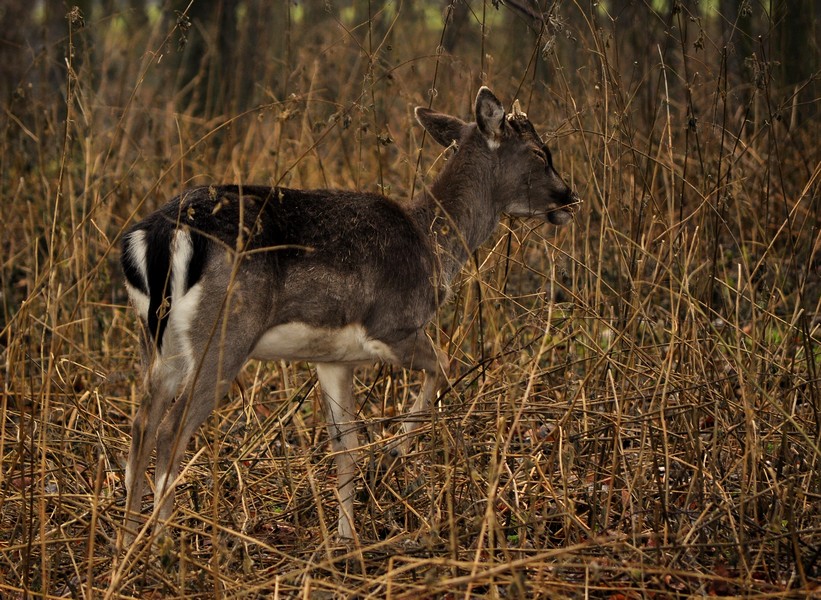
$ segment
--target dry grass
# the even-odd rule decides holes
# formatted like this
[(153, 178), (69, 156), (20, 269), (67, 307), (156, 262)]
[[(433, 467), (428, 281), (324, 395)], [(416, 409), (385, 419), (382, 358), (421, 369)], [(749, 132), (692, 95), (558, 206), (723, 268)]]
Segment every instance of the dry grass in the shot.
[[(714, 19), (679, 12), (665, 21), (645, 7), (638, 29), (566, 2), (539, 39), (522, 22), (473, 1), (472, 31), (492, 25), (483, 43), (439, 55), (442, 20), (395, 6), (362, 22), (349, 15), (311, 25), (292, 13), (286, 57), (234, 66), (255, 72), (247, 110), (199, 112), (183, 107), (175, 58), (182, 31), (156, 18), (126, 36), (130, 16), (94, 14), (67, 22), (74, 53), (27, 56), (31, 68), (3, 107), (0, 248), (2, 395), (0, 407), (0, 597), (560, 597), (809, 596), (818, 589), (821, 566), (821, 369), (818, 110), (799, 121), (792, 89), (778, 89), (770, 73), (781, 57), (743, 59), (725, 50)], [(453, 360), (452, 386), (428, 417), (411, 461), (387, 476), (373, 471), (383, 437), (418, 386), (417, 378), (383, 367), (360, 370), (356, 386), (362, 403), (363, 482), (358, 503), (362, 554), (334, 549), (335, 484), (312, 371), (304, 364), (249, 364), (227, 402), (196, 435), (178, 494), (171, 544), (153, 548), (144, 537), (128, 549), (114, 550), (124, 502), (123, 467), (139, 385), (137, 330), (116, 264), (122, 229), (187, 185), (225, 181), (383, 190), (402, 198), (432, 176), (437, 156), (413, 123), (410, 110), (436, 88), (434, 107), (465, 115), (482, 74), (502, 99), (518, 98), (554, 148), (554, 160), (586, 201), (573, 225), (564, 229), (510, 221), (467, 269), (454, 299), (431, 328)], [(203, 70), (198, 86), (213, 85), (213, 73)], [(55, 75), (62, 78), (62, 98), (53, 92)]]

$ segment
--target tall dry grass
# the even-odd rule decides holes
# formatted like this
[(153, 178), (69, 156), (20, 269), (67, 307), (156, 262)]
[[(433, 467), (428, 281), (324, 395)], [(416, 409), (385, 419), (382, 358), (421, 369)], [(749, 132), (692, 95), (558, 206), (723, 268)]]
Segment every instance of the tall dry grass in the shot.
[[(639, 24), (573, 2), (547, 6), (548, 28), (537, 35), (525, 17), (473, 1), (468, 40), (443, 53), (444, 26), (437, 10), (390, 4), (382, 11), (368, 4), (312, 24), (294, 6), (286, 23), (269, 24), (288, 35), (284, 54), (232, 65), (256, 81), (242, 110), (204, 110), (192, 91), (222, 86), (226, 74), (206, 68), (188, 85), (177, 47), (199, 33), (210, 53), (214, 42), (180, 18), (151, 17), (135, 29), (131, 13), (71, 13), (63, 37), (47, 52), (18, 53), (32, 65), (6, 99), (0, 143), (3, 391), (0, 407), (0, 595), (7, 597), (501, 597), (753, 595), (808, 597), (817, 589), (821, 555), (821, 396), (818, 111), (775, 82), (779, 61), (764, 35), (748, 57), (732, 51), (739, 35), (716, 15), (636, 8)], [(466, 117), (480, 81), (510, 103), (516, 96), (553, 148), (555, 162), (585, 201), (573, 225), (565, 229), (509, 220), (466, 268), (454, 297), (431, 328), (453, 359), (452, 386), (430, 413), (411, 460), (388, 475), (375, 471), (382, 440), (419, 385), (414, 376), (385, 367), (362, 368), (356, 382), (363, 420), (363, 481), (358, 501), (362, 552), (346, 555), (333, 547), (334, 483), (314, 375), (305, 364), (249, 364), (226, 402), (201, 429), (191, 447), (171, 526), (172, 544), (114, 549), (124, 501), (123, 466), (139, 391), (138, 339), (117, 266), (119, 237), (126, 226), (187, 186), (221, 181), (378, 190), (403, 199), (434, 176), (440, 158), (412, 121), (412, 106), (423, 104)]]

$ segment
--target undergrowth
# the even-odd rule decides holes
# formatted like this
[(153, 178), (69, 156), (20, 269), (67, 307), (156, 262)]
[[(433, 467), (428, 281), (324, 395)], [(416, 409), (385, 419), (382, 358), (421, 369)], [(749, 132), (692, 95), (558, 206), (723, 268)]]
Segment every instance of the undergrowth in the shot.
[[(558, 597), (811, 596), (821, 570), (821, 388), (819, 157), (818, 71), (799, 86), (779, 85), (778, 66), (788, 59), (770, 44), (773, 24), (762, 5), (750, 3), (763, 32), (744, 33), (731, 16), (678, 4), (666, 11), (631, 3), (629, 15), (571, 2), (541, 3), (543, 22), (505, 5), (476, 1), (465, 19), (444, 21), (439, 9), (363, 3), (310, 20), (307, 6), (283, 3), (280, 23), (254, 22), (254, 4), (240, 3), (236, 29), (277, 36), (266, 56), (266, 36), (241, 37), (244, 61), (218, 63), (219, 39), (181, 11), (153, 9), (135, 24), (134, 12), (71, 11), (52, 46), (13, 49), (25, 68), (3, 94), (0, 248), (2, 399), (0, 406), (0, 593), (5, 597)], [(361, 405), (362, 479), (356, 505), (361, 546), (348, 554), (334, 546), (335, 484), (314, 373), (307, 364), (249, 363), (223, 406), (203, 425), (190, 448), (167, 543), (116, 547), (124, 502), (123, 468), (140, 385), (139, 336), (117, 264), (122, 230), (187, 186), (223, 182), (362, 189), (406, 199), (434, 176), (440, 156), (413, 121), (411, 108), (421, 104), (466, 117), (481, 83), (509, 104), (517, 97), (554, 152), (554, 162), (584, 201), (565, 229), (508, 219), (464, 271), (453, 296), (429, 330), (452, 359), (451, 385), (428, 415), (410, 459), (387, 475), (376, 470), (382, 441), (419, 387), (415, 375), (378, 365), (357, 370), (357, 391)], [(189, 81), (182, 55), (199, 38), (202, 66)]]

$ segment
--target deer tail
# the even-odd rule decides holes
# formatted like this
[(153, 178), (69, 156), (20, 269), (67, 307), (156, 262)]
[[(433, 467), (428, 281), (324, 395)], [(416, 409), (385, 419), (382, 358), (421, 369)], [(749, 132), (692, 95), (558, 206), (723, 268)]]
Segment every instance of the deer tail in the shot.
[(202, 276), (207, 250), (206, 238), (196, 231), (178, 227), (166, 220), (159, 220), (152, 222), (142, 223), (125, 234), (122, 247), (121, 262), (129, 296), (146, 327), (156, 352), (161, 352), (163, 341), (175, 304), (195, 286)]

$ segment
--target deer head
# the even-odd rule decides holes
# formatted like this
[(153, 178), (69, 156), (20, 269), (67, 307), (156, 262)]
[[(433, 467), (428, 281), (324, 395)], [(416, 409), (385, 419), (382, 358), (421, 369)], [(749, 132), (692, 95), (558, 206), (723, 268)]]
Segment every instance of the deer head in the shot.
[[(498, 214), (502, 213), (519, 217), (540, 217), (556, 225), (566, 224), (572, 217), (572, 206), (578, 202), (577, 197), (556, 171), (553, 164), (551, 152), (543, 142), (525, 113), (521, 111), (518, 101), (514, 102), (511, 112), (506, 115), (502, 104), (487, 87), (481, 87), (475, 101), (475, 123), (467, 123), (458, 118), (421, 107), (416, 109), (416, 118), (438, 143), (446, 147), (456, 144), (459, 149), (453, 161), (459, 164), (450, 165), (448, 170), (453, 180), (452, 185), (462, 190), (471, 188), (458, 174), (465, 172), (475, 176), (478, 162), (483, 180), (476, 183), (490, 194), (491, 208)], [(450, 195), (445, 191), (442, 196)]]

